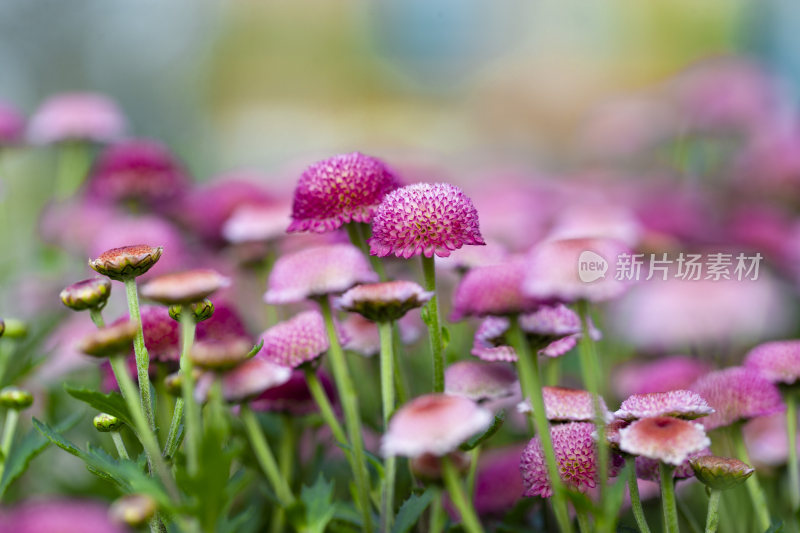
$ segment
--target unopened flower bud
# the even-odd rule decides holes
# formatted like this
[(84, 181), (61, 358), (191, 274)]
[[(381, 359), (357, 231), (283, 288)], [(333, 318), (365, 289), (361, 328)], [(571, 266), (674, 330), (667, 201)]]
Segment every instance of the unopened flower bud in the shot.
[[(423, 454), (410, 460), (410, 468), (414, 476), (420, 480), (427, 483), (439, 481), (442, 479), (442, 458), (433, 454)], [(458, 451), (449, 453), (447, 457), (451, 460), (458, 472), (465, 473), (470, 465), (470, 458), (466, 453)]]
[(114, 280), (121, 281), (139, 276), (145, 273), (158, 261), (162, 254), (163, 248), (141, 244), (107, 250), (95, 259), (89, 260), (88, 264), (93, 270)]
[(249, 340), (241, 338), (222, 339), (220, 340), (199, 342), (194, 344), (189, 355), (193, 363), (201, 368), (211, 370), (221, 370), (231, 368), (248, 359), (253, 348), (252, 344)]
[(0, 389), (0, 407), (17, 410), (24, 410), (33, 404), (33, 396), (29, 391), (11, 386)]
[(78, 311), (95, 308), (103, 308), (108, 300), (111, 290), (111, 283), (107, 278), (96, 277), (75, 283), (63, 289), (60, 294), (60, 299), (65, 306), (73, 310)]
[(17, 339), (26, 337), (28, 332), (28, 328), (26, 323), (18, 319), (8, 318), (2, 320), (4, 324), (3, 329), (2, 336), (8, 338), (15, 338)]
[(114, 522), (132, 527), (140, 527), (144, 525), (155, 515), (157, 508), (157, 504), (153, 498), (145, 494), (132, 494), (121, 497), (111, 505), (109, 512), (110, 517)]
[(180, 321), (181, 312), (184, 308), (188, 307), (191, 311), (195, 321), (199, 323), (210, 318), (213, 314), (215, 308), (213, 303), (208, 299), (204, 299), (203, 301), (194, 303), (187, 305), (181, 305), (177, 304), (169, 307), (169, 316), (176, 321)]
[(755, 471), (752, 467), (741, 461), (733, 458), (727, 458), (710, 455), (695, 458), (690, 460), (690, 464), (697, 478), (704, 484), (710, 488), (716, 490), (726, 490), (734, 487), (746, 481)]
[(167, 305), (178, 304), (188, 304), (202, 301), (215, 292), (230, 285), (230, 279), (211, 269), (196, 269), (182, 272), (164, 275), (154, 279), (142, 287), (141, 293), (142, 297)]
[(119, 418), (107, 413), (100, 413), (94, 417), (93, 422), (95, 428), (100, 432), (106, 432), (119, 431), (124, 424)]
[(176, 372), (166, 376), (164, 380), (164, 385), (167, 393), (171, 395), (176, 397), (180, 397), (182, 393), (182, 381), (183, 377), (181, 372)]
[(132, 343), (137, 331), (136, 324), (131, 321), (124, 321), (104, 328), (98, 329), (82, 339), (78, 347), (81, 352), (94, 357), (109, 357), (122, 354), (128, 352), (131, 348)]

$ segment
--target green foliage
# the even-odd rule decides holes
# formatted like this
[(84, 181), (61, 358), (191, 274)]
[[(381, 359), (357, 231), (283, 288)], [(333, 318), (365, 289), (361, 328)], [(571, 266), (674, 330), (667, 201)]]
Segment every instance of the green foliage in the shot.
[(328, 524), (336, 515), (337, 505), (333, 503), (334, 484), (326, 480), (321, 473), (312, 487), (304, 486), (301, 490), (301, 498), (287, 510), (289, 520), (299, 533), (324, 533)]
[(65, 384), (64, 388), (68, 394), (74, 398), (87, 404), (97, 411), (115, 416), (132, 428), (133, 424), (127, 405), (121, 394), (114, 392), (106, 394), (86, 389), (73, 387)]
[(394, 525), (392, 529), (392, 533), (407, 533), (419, 520), (423, 513), (433, 500), (437, 491), (430, 487), (420, 495), (413, 494), (402, 504), (395, 519)]
[(483, 433), (474, 437), (460, 446), (461, 451), (469, 451), (481, 445), (495, 434), (502, 426), (505, 420), (506, 415), (505, 411), (502, 410), (496, 414), (490, 427)]

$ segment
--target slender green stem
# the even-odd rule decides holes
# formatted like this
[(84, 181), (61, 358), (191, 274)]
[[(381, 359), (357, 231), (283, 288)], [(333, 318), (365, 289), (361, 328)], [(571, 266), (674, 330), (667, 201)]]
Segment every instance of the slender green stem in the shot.
[(325, 323), (330, 346), (328, 352), (334, 377), (344, 414), (346, 428), (352, 453), (351, 458), (351, 467), (353, 471), (363, 522), (363, 528), (367, 531), (372, 531), (372, 519), (370, 501), (369, 477), (364, 448), (362, 427), (358, 402), (358, 393), (352, 380), (345, 356), (339, 341), (333, 319), (331, 307), (328, 297), (318, 299)]
[(641, 533), (651, 533), (648, 525), (646, 519), (641, 502), (638, 486), (638, 480), (636, 472), (635, 463), (632, 458), (629, 462), (629, 475), (628, 484), (632, 511), (638, 527)]
[(0, 463), (0, 476), (2, 475), (6, 461), (9, 455), (16, 431), (19, 418), (19, 411), (15, 409), (8, 409), (3, 430), (2, 441), (0, 441), (0, 452), (2, 452), (2, 460)]
[[(380, 365), (382, 405), (384, 432), (387, 430), (390, 418), (395, 408), (395, 381), (392, 326), (392, 322), (378, 322), (378, 326), (380, 342)], [(381, 505), (382, 531), (387, 532), (391, 530), (394, 513), (394, 495), (396, 471), (396, 459), (393, 455), (385, 459), (385, 475), (383, 480), (382, 501)]]
[(481, 451), (481, 446), (477, 445), (470, 453), (470, 463), (466, 479), (468, 496), (470, 501), (474, 501), (475, 487), (478, 463)]
[(134, 340), (134, 350), (135, 354), (140, 398), (145, 417), (151, 430), (155, 430), (155, 423), (151, 395), (151, 391), (149, 375), (149, 355), (145, 346), (139, 304), (136, 279), (132, 276), (124, 280), (126, 292), (130, 318), (136, 325), (137, 330)]
[(180, 430), (183, 422), (184, 404), (183, 397), (176, 399), (168, 434), (163, 455), (167, 460), (171, 460), (176, 452), (180, 444), (182, 432)]
[(793, 390), (786, 395), (786, 420), (788, 440), (788, 470), (790, 491), (790, 501), (792, 513), (796, 513), (800, 505), (800, 465), (798, 465), (797, 440), (797, 405), (796, 394)]
[(523, 395), (530, 400), (532, 409), (532, 419), (544, 453), (550, 483), (553, 491), (552, 500), (554, 512), (561, 532), (572, 532), (572, 526), (569, 517), (563, 484), (553, 447), (549, 424), (546, 414), (538, 365), (538, 356), (531, 352), (527, 339), (519, 326), (517, 317), (512, 317), (508, 337), (517, 354), (517, 367), (523, 389)]
[(180, 359), (181, 379), (181, 389), (185, 414), (184, 426), (186, 433), (187, 468), (190, 476), (194, 477), (197, 473), (199, 468), (199, 455), (200, 437), (202, 430), (202, 424), (199, 406), (194, 395), (195, 388), (193, 366), (190, 355), (191, 348), (193, 344), (196, 328), (196, 323), (191, 313), (181, 312), (180, 319), (182, 347)]
[(57, 200), (63, 200), (73, 195), (79, 188), (86, 176), (89, 165), (89, 148), (87, 143), (80, 141), (69, 141), (61, 143), (58, 147), (58, 165), (55, 189), (55, 196)]
[(281, 476), (277, 462), (263, 434), (260, 424), (251, 409), (246, 404), (241, 406), (240, 416), (244, 425), (257, 459), (281, 504), (285, 506), (291, 505), (294, 501), (294, 497), (288, 484), (285, 478)]
[(448, 456), (441, 457), (442, 471), (446, 487), (450, 495), (452, 501), (460, 515), (463, 528), (469, 533), (483, 533), (483, 529), (479, 520), (472, 501), (467, 499), (464, 489), (458, 474), (457, 470), (452, 461)]
[(445, 520), (444, 511), (442, 503), (442, 494), (438, 489), (433, 498), (431, 505), (429, 529), (429, 533), (441, 533), (444, 528)]
[(576, 508), (576, 516), (578, 524), (579, 531), (582, 533), (592, 533), (588, 514), (585, 509), (580, 509)]
[(349, 237), (352, 243), (362, 251), (370, 262), (373, 269), (378, 275), (381, 281), (385, 281), (388, 279), (382, 262), (379, 257), (371, 255), (365, 236), (366, 228), (366, 224), (355, 222), (345, 223), (345, 226)]
[(706, 524), (705, 529), (705, 533), (716, 533), (719, 521), (719, 505), (722, 491), (712, 489), (710, 492)]
[(112, 431), (111, 434), (112, 440), (114, 444), (120, 458), (125, 460), (129, 460), (129, 455), (126, 448), (119, 431)]
[[(595, 344), (590, 335), (588, 305), (588, 301), (580, 300), (577, 305), (582, 325), (582, 333), (579, 343), (579, 352), (582, 375), (585, 387), (593, 397), (594, 409), (594, 419), (597, 435), (605, 435), (605, 427), (606, 423), (600, 395), (600, 378), (601, 374)], [(598, 447), (598, 485), (601, 509), (606, 509), (606, 483), (608, 479), (608, 444), (605, 438), (597, 439)]]
[[(403, 365), (399, 356), (399, 350), (393, 349), (394, 376), (395, 380), (396, 398), (396, 405), (403, 405), (407, 400), (408, 395), (407, 390), (407, 385)], [(393, 330), (393, 346), (397, 347), (400, 342), (398, 332), (398, 328), (394, 327)]]
[(421, 256), (425, 287), (426, 290), (435, 293), (426, 305), (427, 313), (427, 324), (429, 332), (434, 374), (434, 392), (439, 393), (444, 392), (444, 356), (442, 342), (442, 337), (440, 313), (438, 305), (438, 297), (436, 293), (436, 285), (435, 262), (433, 257), (428, 258), (423, 255)]
[[(766, 497), (758, 479), (758, 473), (754, 472), (745, 482), (755, 513), (760, 531), (766, 531), (770, 526), (771, 522)], [(735, 425), (731, 427), (731, 434), (738, 459), (748, 464), (752, 464), (743, 439), (740, 425)]]
[(333, 410), (331, 403), (317, 375), (315, 370), (306, 364), (303, 368), (308, 388), (320, 411), (321, 416), (330, 429), (335, 439), (342, 444), (347, 444), (347, 437)]
[(97, 308), (90, 308), (89, 313), (90, 311), (90, 317), (94, 324), (99, 328), (105, 328), (105, 323), (103, 318), (101, 309)]
[[(278, 466), (281, 477), (285, 480), (291, 490), (292, 485), (294, 461), (296, 452), (295, 447), (295, 429), (292, 416), (285, 414), (281, 416), (283, 429), (280, 441), (278, 453)], [(286, 514), (284, 508), (278, 508), (273, 511), (270, 526), (271, 533), (281, 533), (285, 531), (286, 521)]]
[(659, 469), (661, 489), (662, 507), (664, 526), (664, 533), (678, 533), (678, 520), (674, 487), (674, 479), (673, 475), (675, 467), (660, 461)]
[(125, 356), (115, 356), (110, 359), (111, 366), (134, 423), (134, 427), (148, 457), (148, 461), (157, 475), (161, 480), (171, 497), (177, 502), (178, 492), (174, 481), (170, 475), (164, 462), (155, 435), (149, 425), (140, 404), (136, 399), (137, 395), (136, 386), (128, 373)]

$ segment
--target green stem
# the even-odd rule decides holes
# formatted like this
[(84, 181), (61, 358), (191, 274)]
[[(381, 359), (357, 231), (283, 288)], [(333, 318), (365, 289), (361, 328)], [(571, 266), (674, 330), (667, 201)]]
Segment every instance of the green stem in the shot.
[(347, 444), (347, 437), (333, 410), (331, 403), (314, 369), (309, 365), (304, 365), (303, 369), (309, 390), (317, 405), (320, 411), (321, 416), (330, 429), (334, 437), (340, 444)]
[(442, 493), (437, 489), (432, 501), (430, 515), (429, 533), (440, 533), (444, 530), (445, 519), (442, 501)]
[(790, 491), (790, 501), (792, 513), (796, 513), (800, 505), (800, 466), (798, 465), (797, 442), (797, 410), (796, 395), (794, 391), (790, 391), (786, 396), (786, 418), (788, 441), (788, 470)]
[(679, 533), (678, 520), (674, 488), (674, 479), (673, 475), (675, 467), (660, 461), (659, 469), (661, 489), (662, 507), (665, 533)]
[(86, 143), (79, 141), (69, 141), (61, 143), (58, 147), (59, 152), (58, 157), (58, 165), (55, 189), (55, 198), (58, 200), (63, 200), (71, 196), (78, 190), (85, 178), (88, 170), (89, 162), (89, 148)]
[(19, 418), (19, 411), (15, 409), (8, 409), (3, 430), (2, 440), (0, 444), (0, 452), (2, 452), (2, 462), (0, 462), (0, 477), (2, 475), (6, 461), (9, 455), (16, 431)]
[(137, 330), (134, 340), (134, 350), (135, 354), (140, 398), (145, 417), (151, 430), (155, 430), (155, 422), (154, 418), (149, 375), (149, 355), (145, 346), (139, 304), (136, 279), (132, 276), (124, 280), (126, 292), (130, 318), (136, 325)]
[(182, 439), (179, 437), (183, 434), (180, 431), (181, 425), (183, 421), (184, 403), (183, 398), (177, 398), (174, 407), (168, 435), (165, 445), (164, 456), (166, 460), (171, 460), (176, 452)]
[(434, 392), (439, 393), (444, 392), (444, 356), (442, 342), (442, 336), (440, 314), (438, 304), (438, 297), (436, 293), (436, 285), (435, 262), (433, 257), (428, 258), (422, 255), (421, 259), (423, 270), (425, 290), (435, 293), (426, 305), (427, 313), (427, 318), (426, 322), (429, 332), (434, 374)]
[[(755, 513), (760, 531), (766, 531), (770, 526), (771, 522), (766, 498), (758, 478), (758, 473), (754, 472), (745, 482)], [(736, 425), (731, 427), (731, 434), (738, 459), (748, 464), (752, 464), (743, 439), (740, 425)]]
[(723, 491), (711, 489), (709, 499), (707, 517), (705, 529), (705, 533), (716, 533), (719, 521), (719, 505), (722, 492)]
[[(278, 453), (278, 466), (280, 475), (284, 479), (291, 490), (292, 484), (294, 460), (296, 451), (295, 448), (295, 430), (292, 416), (285, 414), (281, 416), (283, 428)], [(281, 507), (274, 510), (271, 520), (270, 529), (271, 533), (281, 533), (285, 530), (286, 522), (286, 515), (285, 510)]]
[[(585, 387), (593, 397), (594, 418), (597, 435), (605, 435), (605, 420), (600, 395), (600, 369), (595, 344), (590, 335), (588, 305), (588, 301), (582, 300), (576, 303), (581, 320), (582, 326), (582, 333), (579, 343), (579, 352), (582, 375)], [(598, 447), (598, 485), (601, 509), (606, 509), (606, 485), (608, 478), (608, 444), (605, 438), (597, 439)]]
[(140, 403), (136, 401), (137, 394), (136, 387), (127, 370), (126, 356), (114, 356), (110, 360), (113, 371), (134, 422), (134, 427), (148, 457), (148, 461), (157, 475), (161, 480), (171, 497), (177, 502), (178, 492), (174, 481), (170, 475), (164, 462), (155, 435), (149, 425)]
[[(402, 405), (408, 400), (407, 387), (403, 365), (399, 356), (399, 350), (393, 348), (393, 358), (396, 398), (396, 405)], [(400, 345), (400, 341), (399, 337), (398, 328), (393, 328), (393, 347)]]
[(293, 503), (294, 497), (286, 480), (281, 475), (277, 463), (268, 443), (264, 437), (261, 427), (252, 410), (246, 404), (241, 406), (240, 416), (243, 422), (257, 459), (260, 465), (272, 487), (281, 505), (285, 507)]
[(129, 455), (126, 448), (119, 431), (112, 431), (111, 434), (112, 440), (114, 444), (120, 458), (125, 460), (129, 460)]
[(646, 519), (641, 502), (638, 486), (638, 480), (636, 472), (635, 463), (633, 459), (631, 459), (628, 466), (629, 474), (628, 484), (632, 511), (639, 530), (642, 533), (651, 533), (648, 525)]
[(457, 471), (451, 460), (448, 456), (441, 457), (442, 471), (446, 487), (450, 495), (452, 501), (460, 515), (463, 528), (468, 533), (483, 533), (483, 530), (472, 502), (467, 499), (465, 492)]
[(93, 322), (97, 328), (105, 328), (105, 323), (103, 318), (101, 309), (97, 308), (90, 308), (89, 313), (90, 311), (90, 317)]
[(588, 515), (585, 509), (581, 509), (575, 508), (579, 531), (582, 533), (592, 533), (592, 529), (591, 529)]
[[(395, 408), (395, 394), (394, 381), (395, 375), (394, 366), (392, 322), (378, 322), (378, 326), (380, 341), (380, 367), (384, 433), (387, 431), (389, 420)], [(394, 514), (394, 494), (396, 471), (396, 458), (392, 456), (385, 459), (385, 473), (383, 484), (381, 509), (382, 523), (382, 531), (390, 532)]]
[(367, 244), (367, 240), (364, 235), (366, 228), (366, 224), (355, 222), (351, 222), (344, 225), (352, 243), (362, 251), (370, 262), (373, 269), (378, 275), (381, 281), (385, 281), (388, 279), (382, 262), (379, 257), (371, 255)]
[(193, 366), (190, 355), (191, 348), (193, 344), (196, 328), (196, 323), (191, 313), (181, 312), (180, 319), (182, 347), (180, 359), (181, 379), (181, 389), (185, 413), (185, 419), (184, 423), (186, 434), (187, 467), (189, 475), (193, 477), (197, 474), (199, 467), (199, 455), (200, 437), (202, 430), (201, 412), (194, 395), (195, 388)]
[(372, 520), (370, 502), (369, 474), (367, 468), (363, 439), (363, 435), (358, 403), (358, 392), (355, 387), (350, 374), (344, 352), (339, 342), (334, 323), (330, 303), (327, 297), (322, 297), (319, 302), (325, 323), (330, 346), (328, 352), (335, 381), (340, 397), (340, 401), (344, 412), (345, 424), (352, 452), (351, 461), (363, 522), (363, 528), (367, 531), (372, 531)]
[(519, 325), (517, 317), (512, 317), (507, 337), (517, 353), (517, 367), (523, 389), (523, 396), (528, 398), (531, 402), (533, 422), (542, 447), (548, 472), (548, 476), (553, 492), (552, 496), (554, 512), (561, 532), (572, 532), (572, 527), (569, 517), (563, 484), (553, 447), (549, 424), (546, 414), (538, 365), (538, 356), (531, 352), (529, 344)]
[(478, 463), (481, 451), (481, 446), (477, 445), (470, 453), (470, 463), (467, 475), (467, 490), (470, 501), (474, 501), (475, 486)]

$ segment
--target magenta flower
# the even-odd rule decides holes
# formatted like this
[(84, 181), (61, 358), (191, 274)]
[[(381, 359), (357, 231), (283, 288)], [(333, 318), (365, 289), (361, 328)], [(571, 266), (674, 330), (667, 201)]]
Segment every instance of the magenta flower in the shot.
[(228, 243), (236, 244), (257, 243), (266, 243), (284, 236), (287, 220), (286, 207), (278, 202), (273, 205), (244, 205), (235, 209), (222, 227), (222, 235)]
[(63, 93), (47, 99), (39, 108), (30, 120), (27, 137), (35, 144), (48, 144), (71, 140), (82, 140), (98, 142), (108, 142), (119, 138), (123, 135), (126, 125), (124, 117), (115, 103), (104, 95), (95, 93)]
[(516, 372), (513, 367), (501, 362), (495, 363), (471, 360), (473, 361), (461, 361), (451, 364), (445, 371), (445, 393), (462, 396), (477, 402), (496, 400), (506, 398), (519, 393), (519, 383)]
[(516, 444), (510, 446), (488, 450), (480, 455), (475, 481), (474, 505), (477, 512), (481, 515), (501, 515), (510, 510), (522, 496), (524, 488), (519, 471), (520, 457), (523, 450), (523, 445)]
[(185, 170), (166, 146), (159, 142), (147, 139), (131, 139), (110, 146), (99, 156), (94, 165), (88, 184), (88, 192), (93, 197), (116, 202), (136, 201), (146, 205), (156, 205), (171, 201), (180, 195), (187, 189), (190, 180)]
[(29, 501), (12, 508), (0, 510), (0, 533), (84, 533), (88, 532), (97, 533), (126, 533), (126, 529), (113, 523), (108, 515), (108, 507), (101, 503), (89, 500), (71, 499), (52, 499), (46, 500)]
[(662, 416), (668, 416), (691, 420), (712, 414), (714, 411), (702, 397), (696, 393), (686, 390), (675, 390), (671, 391), (632, 395), (623, 402), (619, 410), (615, 412), (615, 416), (620, 419), (629, 420)]
[[(545, 386), (542, 391), (546, 414), (549, 421), (560, 422), (568, 421), (577, 422), (586, 421), (591, 422), (595, 419), (594, 401), (592, 396), (588, 391), (561, 387)], [(603, 418), (609, 423), (613, 418), (606, 405), (604, 399), (599, 398)], [(518, 411), (523, 412), (532, 412), (530, 400), (526, 400), (518, 405)]]
[(451, 252), (465, 245), (485, 245), (479, 229), (478, 214), (471, 201), (458, 187), (444, 183), (419, 183), (397, 189), (387, 195), (378, 207), (373, 219), (372, 228), (373, 235), (369, 241), (372, 255), (383, 257), (391, 254), (406, 258), (422, 254), (430, 259), (434, 254), (446, 258)]
[(356, 152), (348, 154), (338, 155), (311, 165), (303, 172), (295, 190), (292, 212), (292, 221), (287, 230), (288, 232), (309, 231), (321, 233), (335, 230), (349, 222), (370, 222), (377, 208), (386, 194), (398, 187), (399, 183), (394, 174), (378, 159)]
[(25, 120), (21, 113), (15, 108), (4, 102), (0, 101), (0, 146), (6, 146), (18, 144), (23, 139), (25, 127)]
[(140, 291), (143, 298), (151, 300), (167, 305), (196, 303), (201, 301), (217, 291), (227, 287), (231, 284), (231, 280), (212, 269), (194, 269), (180, 272), (162, 275), (153, 279), (145, 284)]
[(538, 308), (539, 302), (532, 298), (526, 297), (521, 290), (522, 283), (525, 277), (525, 264), (520, 260), (513, 260), (500, 264), (473, 268), (467, 272), (457, 287), (454, 295), (453, 304), (452, 320), (460, 320), (466, 316), (507, 315), (530, 312)]
[(691, 389), (705, 399), (716, 412), (699, 420), (707, 430), (730, 425), (738, 421), (772, 414), (783, 411), (785, 407), (780, 393), (777, 387), (759, 374), (756, 370), (744, 367), (732, 367), (709, 373), (694, 383)]
[[(309, 390), (304, 372), (300, 370), (293, 370), (289, 379), (283, 384), (266, 389), (258, 396), (250, 402), (250, 407), (254, 410), (258, 411), (287, 413), (296, 416), (302, 416), (317, 412), (318, 407)], [(332, 381), (322, 369), (316, 372), (324, 391), (335, 408), (337, 402), (336, 393)]]
[[(596, 486), (597, 468), (597, 451), (592, 435), (595, 429), (594, 423), (572, 422), (553, 426), (550, 431), (560, 476), (566, 487), (583, 492)], [(553, 496), (542, 447), (537, 436), (531, 440), (522, 453), (520, 461), (520, 469), (525, 489), (524, 495), (529, 497), (538, 496), (548, 498)]]
[[(143, 305), (140, 309), (144, 339), (151, 360), (160, 362), (177, 364), (180, 357), (180, 348), (179, 344), (180, 336), (178, 323), (170, 317), (167, 308), (161, 306)], [(127, 315), (116, 322), (128, 321)]]
[(475, 434), (488, 428), (493, 418), (491, 412), (465, 397), (446, 394), (429, 394), (418, 397), (399, 408), (390, 421), (388, 429), (382, 440), (381, 449), (384, 456), (400, 455), (413, 458), (425, 454), (441, 456), (455, 450), (461, 444)]
[(506, 344), (505, 335), (510, 326), (509, 320), (504, 317), (488, 317), (481, 322), (475, 334), (471, 354), (485, 361), (494, 361), (517, 362), (517, 354), (513, 347)]
[(700, 377), (710, 371), (711, 367), (707, 362), (685, 356), (672, 356), (649, 362), (633, 362), (625, 365), (615, 370), (612, 378), (615, 390), (620, 397), (625, 397), (635, 394), (644, 394), (654, 392), (664, 392), (672, 390), (686, 389)]
[(671, 417), (656, 417), (637, 420), (619, 430), (619, 449), (633, 455), (641, 456), (677, 466), (686, 461), (690, 454), (701, 451), (711, 445), (702, 425), (695, 423)]
[(386, 322), (398, 320), (404, 316), (409, 310), (420, 307), (431, 299), (435, 293), (426, 291), (419, 284), (409, 281), (399, 280), (359, 285), (350, 289), (336, 300), (336, 305), (341, 309), (357, 313), (374, 322)]
[(291, 368), (297, 368), (307, 362), (315, 360), (328, 350), (329, 343), (322, 315), (316, 310), (299, 313), (289, 320), (279, 323), (265, 331), (261, 337), (264, 343), (258, 354), (276, 364)]
[(790, 384), (795, 383), (800, 377), (800, 341), (796, 340), (768, 342), (760, 345), (751, 350), (745, 358), (744, 365), (757, 371), (770, 382)]
[[(340, 324), (343, 334), (342, 344), (345, 349), (354, 351), (366, 357), (374, 356), (380, 352), (380, 338), (377, 324), (358, 314), (351, 314)], [(420, 337), (422, 329), (422, 323), (417, 314), (407, 314), (396, 322), (399, 331), (400, 339), (404, 344), (410, 344), (414, 342)]]
[(308, 248), (279, 258), (274, 265), (268, 281), (268, 289), (264, 296), (266, 302), (273, 305), (297, 302), (310, 298), (324, 296), (328, 294), (343, 292), (356, 284), (377, 281), (377, 275), (373, 272), (361, 251), (349, 244), (334, 244)]
[[(258, 355), (245, 361), (220, 375), (220, 379), (222, 390), (222, 395), (225, 401), (231, 403), (241, 403), (259, 396), (267, 390), (284, 384), (289, 381), (292, 373), (291, 369), (272, 363), (262, 356)], [(211, 387), (217, 376), (212, 372), (207, 372), (198, 379), (195, 391), (195, 395), (200, 403), (204, 402)]]

